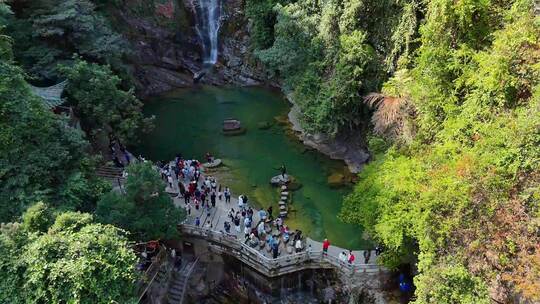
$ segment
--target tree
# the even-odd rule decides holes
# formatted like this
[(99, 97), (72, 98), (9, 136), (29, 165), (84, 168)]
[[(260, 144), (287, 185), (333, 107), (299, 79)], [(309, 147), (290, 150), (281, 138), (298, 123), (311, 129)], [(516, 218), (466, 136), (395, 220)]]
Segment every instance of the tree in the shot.
[(157, 172), (150, 163), (131, 164), (127, 169), (128, 175), (126, 183), (126, 194), (122, 194), (114, 191), (106, 195), (99, 201), (96, 212), (98, 217), (101, 222), (114, 224), (131, 232), (136, 240), (169, 239), (178, 237), (177, 225), (185, 218), (185, 211), (175, 206), (170, 196), (164, 191), (165, 185)]
[(54, 219), (51, 211), (49, 207), (42, 202), (39, 202), (34, 205), (28, 208), (22, 217), (23, 221), (22, 223), (25, 230), (29, 232), (46, 232), (52, 224)]
[(132, 90), (126, 91), (119, 88), (121, 80), (119, 77), (115, 76), (109, 67), (87, 62), (78, 58), (72, 66), (62, 66), (60, 69), (62, 73), (68, 80), (67, 92), (70, 100), (74, 104), (82, 119), (85, 126), (92, 134), (96, 134), (101, 131), (112, 132), (126, 142), (134, 141), (140, 131), (146, 131), (151, 125), (151, 119), (144, 118), (141, 110), (142, 104), (135, 96)]
[[(23, 71), (14, 65), (8, 57), (0, 61), (0, 215), (0, 221), (10, 221), (15, 216), (20, 215), (29, 204), (38, 201), (53, 201), (60, 205), (71, 199), (77, 198), (79, 206), (94, 204), (99, 191), (90, 193), (86, 190), (100, 189), (99, 182), (91, 173), (93, 168), (92, 161), (85, 155), (88, 145), (81, 131), (68, 126), (66, 121), (45, 108), (42, 101), (31, 92), (30, 88), (25, 80)], [(80, 191), (73, 191), (75, 180)]]
[(342, 219), (363, 225), (375, 240), (383, 244), (386, 249), (381, 261), (391, 267), (404, 260), (407, 253), (416, 252), (418, 275), (415, 280), (417, 303), (489, 303), (490, 298), (499, 303), (539, 301), (540, 260), (538, 253), (539, 206), (540, 122), (540, 30), (537, 17), (532, 16), (530, 2), (520, 0), (503, 2), (476, 0), (457, 1), (445, 0), (426, 1), (425, 19), (419, 29), (419, 46), (407, 69), (400, 69), (383, 87), (383, 94), (374, 95), (369, 102), (375, 104), (374, 128), (389, 146), (379, 144), (374, 160), (364, 168), (354, 192), (344, 201)]
[(26, 230), (24, 226), (17, 223), (3, 224), (0, 229), (0, 269), (4, 275), (0, 283), (0, 302), (5, 303), (112, 303), (134, 303), (134, 289), (136, 277), (134, 267), (136, 260), (134, 253), (128, 246), (128, 241), (123, 231), (111, 226), (93, 223), (91, 215), (72, 212), (58, 216), (49, 232), (33, 232)]
[(27, 70), (34, 75), (42, 79), (55, 79), (58, 75), (55, 66), (60, 62), (71, 61), (71, 57), (75, 53), (89, 60), (110, 64), (118, 68), (121, 66), (121, 58), (128, 48), (127, 44), (120, 34), (116, 33), (111, 27), (109, 23), (96, 9), (95, 5), (90, 0), (37, 0), (28, 2), (17, 0), (14, 6), (16, 10), (16, 18), (10, 21), (10, 30), (16, 41), (15, 48), (17, 56)]
[(415, 279), (415, 283), (419, 291), (415, 303), (422, 304), (436, 303), (439, 304), (451, 304), (455, 303), (472, 304), (489, 304), (490, 301), (485, 283), (481, 279), (470, 274), (463, 265), (449, 264), (448, 265), (433, 267), (427, 273), (423, 273)]

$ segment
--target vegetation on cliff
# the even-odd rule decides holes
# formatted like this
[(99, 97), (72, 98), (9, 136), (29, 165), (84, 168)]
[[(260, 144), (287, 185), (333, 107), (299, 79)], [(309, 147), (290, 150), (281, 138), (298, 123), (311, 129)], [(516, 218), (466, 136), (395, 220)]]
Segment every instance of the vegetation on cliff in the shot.
[[(149, 127), (150, 121), (144, 119), (141, 110), (142, 104), (129, 89), (129, 78), (122, 78), (122, 39), (109, 26), (105, 18), (97, 12), (95, 4), (89, 1), (59, 1), (51, 0), (29, 1), (18, 0), (8, 3), (0, 2), (0, 139), (0, 264), (3, 276), (0, 286), (0, 303), (134, 303), (135, 283), (138, 274), (135, 269), (136, 258), (129, 244), (134, 241), (145, 241), (156, 238), (177, 237), (176, 224), (183, 219), (184, 213), (175, 208), (171, 198), (163, 192), (164, 185), (150, 164), (135, 166), (130, 171), (126, 196), (111, 192), (111, 184), (95, 176), (96, 167), (105, 163), (94, 140), (92, 144), (86, 139), (111, 132), (125, 143), (134, 142), (138, 131)], [(66, 118), (46, 108), (43, 101), (32, 90), (28, 82), (43, 84), (55, 83), (65, 78), (69, 81), (65, 95), (67, 102), (81, 118), (83, 130), (71, 127)], [(117, 206), (111, 206), (111, 198), (123, 207), (131, 208), (130, 216), (137, 215), (137, 219), (122, 217)], [(95, 215), (96, 209), (109, 212)]]
[(55, 214), (42, 203), (39, 203), (26, 212), (21, 223), (0, 224), (0, 269), (3, 275), (0, 285), (0, 303), (109, 303), (113, 301), (124, 303), (134, 303), (133, 294), (136, 276), (132, 269), (136, 259), (134, 253), (128, 246), (128, 241), (124, 232), (112, 226), (95, 223), (90, 214), (71, 212)]
[(281, 78), (302, 110), (304, 124), (308, 130), (334, 134), (358, 124), (366, 107), (373, 110), (371, 121), (374, 134), (369, 141), (373, 160), (360, 175), (360, 181), (355, 190), (346, 200), (342, 216), (347, 221), (363, 225), (386, 249), (381, 258), (391, 269), (404, 262), (417, 263), (419, 275), (415, 278), (417, 303), (488, 303), (490, 298), (499, 302), (540, 301), (539, 205), (540, 105), (540, 22), (532, 13), (532, 2), (524, 0), (506, 1), (475, 0), (383, 1), (355, 0), (333, 1), (308, 1), (250, 0), (247, 11), (254, 23), (254, 45), (261, 60)]

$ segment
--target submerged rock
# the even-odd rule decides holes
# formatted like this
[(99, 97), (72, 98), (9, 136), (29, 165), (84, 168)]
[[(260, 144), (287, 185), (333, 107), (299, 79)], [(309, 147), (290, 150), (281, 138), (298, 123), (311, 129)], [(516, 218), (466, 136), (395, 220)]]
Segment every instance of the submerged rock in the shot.
[(328, 175), (327, 181), (328, 185), (333, 188), (337, 188), (341, 187), (345, 185), (346, 181), (344, 174), (335, 172), (329, 176)]
[(266, 130), (272, 127), (273, 125), (273, 123), (272, 122), (264, 121), (263, 122), (259, 122), (257, 125), (258, 129), (262, 130)]

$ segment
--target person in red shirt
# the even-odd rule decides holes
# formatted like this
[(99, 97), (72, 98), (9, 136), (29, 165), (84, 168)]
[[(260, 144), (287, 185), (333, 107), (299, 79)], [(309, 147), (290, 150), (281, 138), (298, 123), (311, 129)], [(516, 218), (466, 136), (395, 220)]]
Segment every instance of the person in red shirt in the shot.
[(323, 254), (326, 255), (327, 255), (328, 249), (330, 245), (330, 241), (329, 243), (328, 239), (325, 238), (323, 242), (323, 246), (322, 244), (323, 250)]
[(349, 254), (348, 261), (349, 264), (353, 264), (353, 263), (355, 259), (355, 257), (352, 251), (353, 250), (349, 250)]

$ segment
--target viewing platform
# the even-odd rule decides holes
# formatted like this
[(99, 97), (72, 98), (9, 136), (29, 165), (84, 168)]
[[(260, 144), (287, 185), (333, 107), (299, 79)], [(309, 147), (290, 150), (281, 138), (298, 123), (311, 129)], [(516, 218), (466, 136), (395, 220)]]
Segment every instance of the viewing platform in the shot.
[[(178, 229), (185, 238), (196, 238), (206, 240), (209, 244), (209, 250), (217, 253), (230, 255), (264, 275), (268, 277), (276, 277), (308, 269), (334, 269), (344, 275), (353, 276), (367, 274), (372, 274), (385, 271), (384, 267), (378, 265), (375, 261), (375, 253), (367, 264), (355, 262), (351, 264), (347, 262), (340, 261), (337, 255), (344, 250), (336, 247), (332, 250), (329, 250), (327, 255), (323, 255), (322, 250), (315, 250), (313, 244), (320, 244), (308, 238), (307, 242), (310, 246), (302, 252), (289, 254), (285, 253), (275, 259), (268, 257), (255, 248), (252, 248), (240, 240), (236, 235), (210, 229), (187, 224), (179, 224)], [(358, 261), (363, 259), (363, 251), (353, 251)]]

